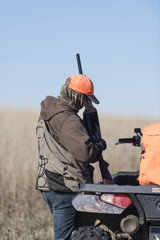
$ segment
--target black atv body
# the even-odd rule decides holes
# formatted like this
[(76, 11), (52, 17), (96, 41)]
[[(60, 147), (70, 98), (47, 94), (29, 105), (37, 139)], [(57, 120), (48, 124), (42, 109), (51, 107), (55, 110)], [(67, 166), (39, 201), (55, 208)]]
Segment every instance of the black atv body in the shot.
[(71, 237), (72, 240), (80, 239), (81, 240), (91, 239), (96, 240), (100, 239), (109, 240), (113, 240), (117, 239), (124, 240), (126, 239), (131, 240), (160, 240), (160, 187), (156, 185), (139, 185), (137, 180), (138, 172), (120, 172), (113, 176), (115, 184), (109, 185), (100, 183), (96, 184), (81, 184), (81, 194), (78, 194), (73, 201), (73, 206), (81, 213), (83, 221), (83, 226), (77, 230), (74, 231)]

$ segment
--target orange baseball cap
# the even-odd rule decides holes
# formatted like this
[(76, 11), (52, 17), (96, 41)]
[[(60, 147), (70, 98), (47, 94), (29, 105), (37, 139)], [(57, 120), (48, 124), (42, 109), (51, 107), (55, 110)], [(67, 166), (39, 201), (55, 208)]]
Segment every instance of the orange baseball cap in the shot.
[(68, 87), (73, 90), (78, 91), (76, 92), (82, 93), (88, 96), (94, 103), (99, 104), (99, 103), (98, 99), (94, 96), (94, 86), (92, 82), (87, 76), (80, 74), (75, 74), (70, 77), (71, 80)]

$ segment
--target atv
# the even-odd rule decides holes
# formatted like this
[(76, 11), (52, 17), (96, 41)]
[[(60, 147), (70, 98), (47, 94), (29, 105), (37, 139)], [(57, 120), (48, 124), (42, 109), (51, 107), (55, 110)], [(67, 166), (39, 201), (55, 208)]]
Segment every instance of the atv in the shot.
[[(114, 184), (107, 185), (100, 182), (92, 184), (81, 184), (80, 188), (80, 192), (73, 200), (73, 206), (81, 214), (82, 220), (82, 226), (72, 232), (70, 240), (86, 240), (90, 239), (95, 240), (160, 240), (160, 186), (156, 185), (140, 185), (137, 179), (139, 175), (139, 171), (135, 172), (119, 172), (113, 176)], [(140, 140), (141, 134), (140, 129), (134, 129), (137, 135), (132, 138), (120, 139), (117, 144), (131, 143), (135, 146), (140, 146)]]

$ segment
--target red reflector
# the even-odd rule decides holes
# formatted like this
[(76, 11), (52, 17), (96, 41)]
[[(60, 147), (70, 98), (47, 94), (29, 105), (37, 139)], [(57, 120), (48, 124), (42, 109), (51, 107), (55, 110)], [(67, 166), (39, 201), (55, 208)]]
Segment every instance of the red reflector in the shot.
[(104, 201), (105, 202), (113, 205), (124, 209), (126, 208), (132, 203), (130, 197), (129, 199), (128, 195), (114, 194), (102, 194), (100, 197), (101, 201)]
[(113, 200), (113, 205), (123, 208), (126, 208), (132, 203), (129, 197), (127, 196), (129, 195), (114, 195)]

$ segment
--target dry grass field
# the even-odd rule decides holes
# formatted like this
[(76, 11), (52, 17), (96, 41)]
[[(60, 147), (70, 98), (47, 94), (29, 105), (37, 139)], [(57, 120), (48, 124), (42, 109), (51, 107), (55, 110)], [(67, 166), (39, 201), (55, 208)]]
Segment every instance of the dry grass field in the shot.
[[(21, 110), (5, 108), (0, 108), (0, 121), (1, 125), (0, 132), (0, 202), (0, 240), (46, 240), (52, 239), (53, 231), (52, 217), (39, 192), (35, 188), (35, 184), (37, 169), (37, 162), (38, 158), (37, 149), (37, 142), (35, 130), (39, 113), (32, 110)], [(122, 171), (131, 170), (135, 171), (139, 168), (140, 156), (140, 149), (132, 146), (128, 144), (124, 145), (115, 146), (115, 142), (120, 138), (134, 136), (134, 127), (140, 127), (143, 131), (144, 126), (154, 122), (148, 119), (124, 118), (119, 118), (101, 115), (100, 120), (102, 136), (107, 142), (108, 146), (107, 150), (103, 154), (105, 160), (109, 162), (110, 166), (110, 172), (115, 173), (118, 171)], [(99, 170), (95, 170), (95, 181), (101, 180)]]

